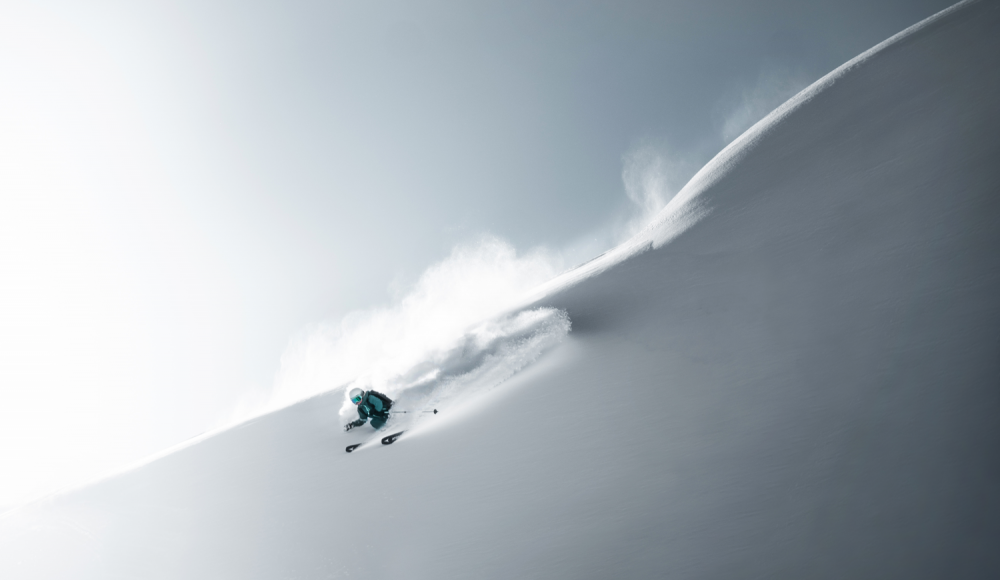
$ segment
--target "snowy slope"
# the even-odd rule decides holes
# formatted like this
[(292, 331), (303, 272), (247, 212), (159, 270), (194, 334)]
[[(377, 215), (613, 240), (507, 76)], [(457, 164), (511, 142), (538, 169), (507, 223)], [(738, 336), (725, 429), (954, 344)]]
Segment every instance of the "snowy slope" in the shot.
[(1000, 3), (963, 3), (876, 47), (818, 82), (739, 138), (699, 173), (648, 230), (629, 243), (555, 282), (531, 305), (566, 311), (573, 329), (562, 342), (454, 414), (443, 413), (392, 446), (342, 452), (356, 438), (339, 430), (342, 389), (248, 422), (116, 477), (18, 509), (0, 520), (0, 578), (801, 578), (1000, 578), (1000, 178)]

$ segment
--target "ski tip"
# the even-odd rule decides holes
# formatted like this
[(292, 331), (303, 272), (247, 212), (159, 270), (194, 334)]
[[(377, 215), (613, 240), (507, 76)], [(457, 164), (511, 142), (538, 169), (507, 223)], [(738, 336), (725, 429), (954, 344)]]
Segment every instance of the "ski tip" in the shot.
[(381, 441), (383, 445), (388, 445), (394, 443), (398, 438), (398, 437), (404, 433), (404, 430), (399, 432), (395, 433), (382, 438)]
[(346, 447), (346, 452), (350, 453), (356, 449), (361, 446), (361, 443), (357, 444), (353, 444)]

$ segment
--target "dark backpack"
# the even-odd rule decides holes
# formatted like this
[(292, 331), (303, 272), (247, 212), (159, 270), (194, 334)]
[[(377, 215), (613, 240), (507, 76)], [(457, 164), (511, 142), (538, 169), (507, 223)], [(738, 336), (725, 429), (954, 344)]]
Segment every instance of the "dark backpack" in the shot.
[(382, 401), (383, 408), (381, 412), (375, 412), (376, 415), (388, 416), (388, 412), (394, 402), (390, 398), (383, 394), (373, 390), (369, 390), (365, 396), (366, 398), (373, 395)]

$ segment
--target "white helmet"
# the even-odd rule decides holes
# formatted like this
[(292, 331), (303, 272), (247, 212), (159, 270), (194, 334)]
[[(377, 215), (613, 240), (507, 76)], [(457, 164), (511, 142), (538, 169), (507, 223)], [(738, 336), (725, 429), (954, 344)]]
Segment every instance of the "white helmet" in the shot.
[(356, 405), (360, 403), (363, 397), (364, 392), (361, 388), (355, 388), (350, 391), (349, 396), (351, 401)]

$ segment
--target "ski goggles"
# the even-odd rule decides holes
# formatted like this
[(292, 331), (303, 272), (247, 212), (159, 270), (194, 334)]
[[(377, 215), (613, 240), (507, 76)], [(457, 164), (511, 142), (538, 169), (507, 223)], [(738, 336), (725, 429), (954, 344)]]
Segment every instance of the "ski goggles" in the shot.
[(360, 403), (363, 397), (363, 395), (357, 395), (359, 396), (352, 397), (351, 400), (354, 404), (356, 404)]

